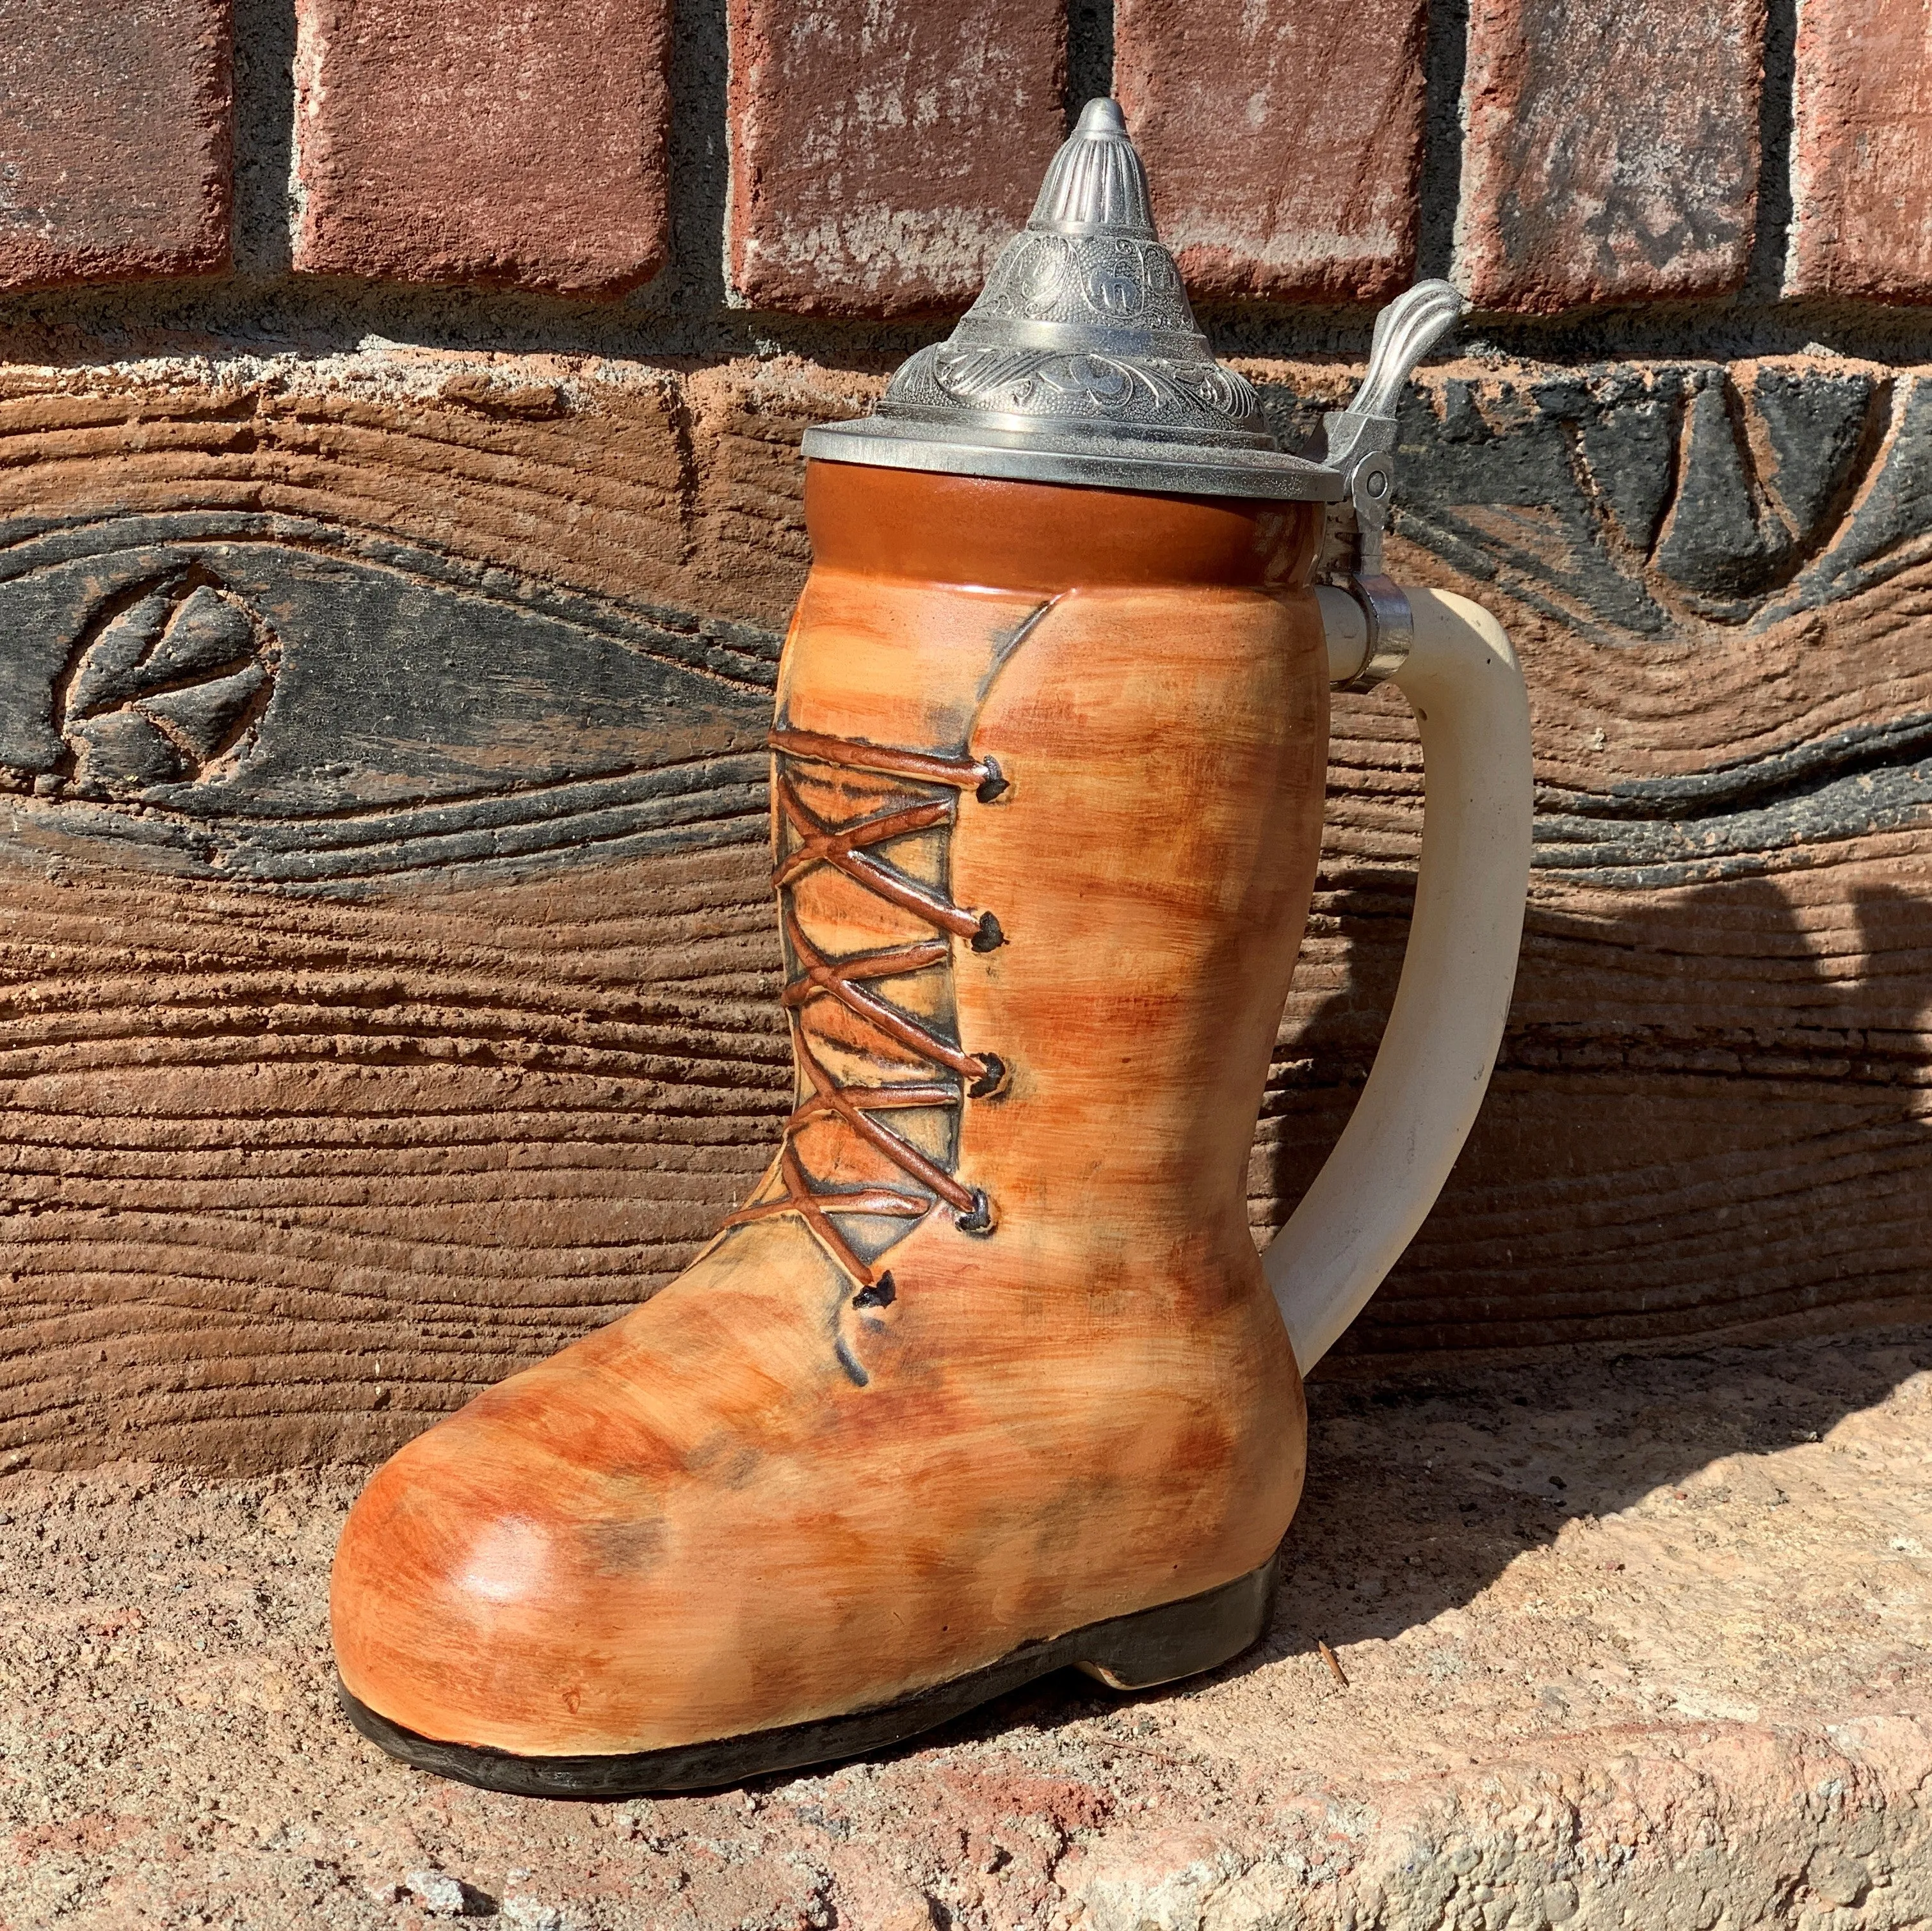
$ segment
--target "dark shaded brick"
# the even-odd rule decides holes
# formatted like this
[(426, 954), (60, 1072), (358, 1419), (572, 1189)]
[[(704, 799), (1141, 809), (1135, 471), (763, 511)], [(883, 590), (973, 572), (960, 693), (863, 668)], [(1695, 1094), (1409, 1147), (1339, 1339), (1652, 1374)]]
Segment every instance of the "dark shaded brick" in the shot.
[(1610, 9), (1600, 0), (1476, 0), (1472, 7), (1466, 94), (1467, 129), (1459, 253), (1464, 285), (1478, 307), (1540, 313), (1594, 304), (1722, 295), (1743, 285), (1751, 254), (1756, 208), (1766, 0), (1634, 0)]
[(296, 161), (303, 201), (294, 247), (295, 266), (305, 272), (434, 282), (481, 282), (580, 294), (610, 295), (645, 281), (663, 265), (667, 247), (669, 0), (298, 0)]
[(876, 0), (861, 10), (841, 0), (732, 0), (730, 106), (732, 142), (730, 262), (736, 288), (754, 306), (810, 313), (892, 315), (964, 307), (976, 295), (998, 249), (1025, 220), (1045, 169), (1064, 135), (1064, 9), (1052, 0)]
[(1149, 172), (1158, 220), (1193, 294), (1322, 302), (1381, 300), (1414, 278), (1424, 118), (1426, 0), (1394, 0), (1368, 28), (1353, 0), (1117, 0), (1115, 87)]
[(228, 0), (0, 0), (0, 289), (20, 289), (74, 281), (211, 273), (226, 266), (230, 249), (231, 160), (230, 25)]
[(1932, 301), (1932, 8), (1922, 0), (1809, 0), (1798, 14), (1794, 133), (1794, 223), (1789, 292), (1918, 302)]

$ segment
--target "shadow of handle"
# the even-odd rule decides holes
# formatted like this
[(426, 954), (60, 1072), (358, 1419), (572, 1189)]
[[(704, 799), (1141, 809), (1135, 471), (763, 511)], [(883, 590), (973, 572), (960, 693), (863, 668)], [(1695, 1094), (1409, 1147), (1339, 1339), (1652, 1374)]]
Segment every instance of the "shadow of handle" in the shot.
[(1294, 1214), (1264, 1255), (1264, 1267), (1304, 1375), (1341, 1336), (1402, 1252), (1432, 1206), (1472, 1126), (1490, 1076), (1510, 1003), (1526, 899), (1533, 805), (1527, 696), (1516, 656), (1499, 623), (1478, 604), (1450, 594), (1413, 590), (1414, 645), (1394, 678), (1415, 710), (1424, 751), (1425, 817), (1416, 898), (1400, 987), (1370, 1075), (1342, 1137)]

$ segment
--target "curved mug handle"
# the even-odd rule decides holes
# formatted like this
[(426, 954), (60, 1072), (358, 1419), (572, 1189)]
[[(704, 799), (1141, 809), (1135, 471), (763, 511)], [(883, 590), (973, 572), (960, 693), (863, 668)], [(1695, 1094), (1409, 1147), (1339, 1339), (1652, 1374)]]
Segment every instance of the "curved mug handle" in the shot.
[[(1416, 899), (1399, 989), (1371, 1073), (1344, 1132), (1294, 1213), (1263, 1255), (1264, 1267), (1304, 1375), (1329, 1349), (1361, 1309), (1422, 1224), (1465, 1142), (1486, 1089), (1510, 1002), (1528, 886), (1532, 796), (1527, 694), (1516, 656), (1499, 623), (1478, 604), (1452, 594), (1410, 590), (1414, 639), (1407, 659), (1392, 673), (1418, 719), (1424, 759), (1425, 817)], [(1369, 628), (1354, 597), (1328, 588), (1319, 590), (1335, 682), (1353, 679), (1371, 654)]]

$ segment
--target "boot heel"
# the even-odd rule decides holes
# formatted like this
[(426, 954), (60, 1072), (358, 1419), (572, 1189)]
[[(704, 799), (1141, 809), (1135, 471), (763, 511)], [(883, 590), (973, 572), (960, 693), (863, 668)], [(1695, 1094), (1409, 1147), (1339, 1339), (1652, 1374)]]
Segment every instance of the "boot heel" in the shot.
[(1213, 1669), (1236, 1657), (1262, 1639), (1271, 1622), (1279, 1584), (1278, 1558), (1214, 1591), (1093, 1626), (1080, 1634), (1077, 1668), (1116, 1690), (1139, 1690), (1168, 1684)]

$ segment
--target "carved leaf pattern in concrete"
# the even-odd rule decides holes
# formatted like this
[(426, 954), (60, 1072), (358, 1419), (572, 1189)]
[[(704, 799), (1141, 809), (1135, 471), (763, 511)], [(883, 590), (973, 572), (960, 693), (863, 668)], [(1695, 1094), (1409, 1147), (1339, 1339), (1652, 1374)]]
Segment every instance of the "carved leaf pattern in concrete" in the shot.
[(1469, 576), (1497, 583), (1595, 640), (1713, 641), (1741, 628), (1755, 633), (1886, 578), (1924, 553), (1929, 541), (1928, 473), (1932, 470), (1932, 386), (1922, 375), (1844, 361), (1826, 367), (1770, 360), (1733, 364), (1628, 365), (1574, 371), (1438, 372), (1405, 406), (1400, 530)]
[(132, 796), (153, 786), (182, 781), (218, 781), (230, 776), (256, 740), (272, 690), (280, 645), (265, 621), (203, 567), (191, 566), (179, 573), (141, 582), (106, 600), (90, 619), (56, 688), (57, 727), (68, 754), (58, 775), (82, 798)]

